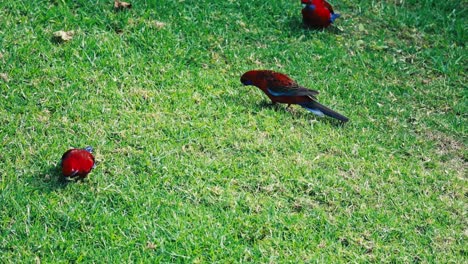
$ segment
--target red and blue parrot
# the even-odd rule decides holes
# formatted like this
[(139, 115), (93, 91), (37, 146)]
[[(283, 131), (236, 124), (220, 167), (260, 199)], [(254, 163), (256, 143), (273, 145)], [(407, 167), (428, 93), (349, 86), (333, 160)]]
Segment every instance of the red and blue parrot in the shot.
[(64, 153), (61, 160), (62, 174), (65, 179), (75, 179), (80, 180), (86, 178), (87, 176), (95, 166), (95, 159), (92, 153), (94, 149), (89, 146), (82, 149), (73, 148), (69, 150)]
[(307, 26), (314, 27), (325, 28), (335, 21), (336, 18), (340, 17), (340, 14), (334, 13), (333, 7), (325, 0), (301, 0), (302, 5), (303, 7), (302, 11), (303, 21)]
[(271, 100), (274, 103), (279, 103), (288, 104), (288, 108), (292, 104), (297, 104), (311, 112), (321, 117), (325, 115), (339, 120), (343, 122), (348, 122), (348, 118), (340, 114), (317, 102), (316, 96), (320, 93), (317, 91), (300, 86), (293, 80), (284, 74), (268, 70), (252, 70), (245, 73), (241, 76), (241, 82), (245, 85), (252, 85), (257, 87), (263, 91)]

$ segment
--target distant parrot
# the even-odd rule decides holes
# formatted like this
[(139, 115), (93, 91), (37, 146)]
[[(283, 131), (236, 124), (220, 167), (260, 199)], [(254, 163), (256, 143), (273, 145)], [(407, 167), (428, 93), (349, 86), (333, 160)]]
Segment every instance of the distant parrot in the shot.
[(245, 85), (254, 85), (260, 89), (270, 98), (273, 103), (279, 103), (288, 104), (288, 108), (292, 104), (297, 104), (311, 112), (321, 117), (325, 115), (335, 118), (343, 122), (348, 122), (348, 118), (340, 114), (317, 102), (316, 96), (320, 92), (300, 86), (293, 80), (284, 74), (268, 70), (252, 70), (243, 74), (240, 81)]
[(302, 6), (304, 7), (302, 10), (303, 21), (307, 26), (314, 27), (324, 28), (329, 26), (330, 24), (334, 22), (336, 18), (340, 17), (340, 14), (334, 13), (333, 7), (325, 0), (301, 0)]
[(63, 154), (61, 161), (62, 173), (64, 178), (72, 179), (76, 179), (78, 180), (86, 178), (90, 172), (95, 166), (95, 159), (92, 153), (94, 149), (89, 146), (82, 149), (78, 149), (74, 148), (67, 151)]

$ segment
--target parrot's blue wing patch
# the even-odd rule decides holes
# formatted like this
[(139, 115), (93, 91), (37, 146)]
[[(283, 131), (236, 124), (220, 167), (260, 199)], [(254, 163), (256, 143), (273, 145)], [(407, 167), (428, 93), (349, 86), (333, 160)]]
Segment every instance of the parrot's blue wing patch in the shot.
[(316, 6), (312, 4), (302, 4), (303, 7), (307, 10), (314, 11), (316, 8)]
[(267, 90), (271, 95), (276, 96), (294, 96), (294, 91), (274, 91), (269, 88), (267, 88)]

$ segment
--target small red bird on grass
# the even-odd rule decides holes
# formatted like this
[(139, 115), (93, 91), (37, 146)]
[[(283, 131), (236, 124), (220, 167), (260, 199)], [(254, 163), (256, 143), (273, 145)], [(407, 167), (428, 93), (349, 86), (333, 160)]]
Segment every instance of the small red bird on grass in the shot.
[(93, 148), (89, 146), (82, 149), (78, 149), (74, 148), (69, 150), (64, 153), (61, 160), (62, 174), (64, 179), (75, 179), (80, 180), (86, 178), (87, 176), (95, 166), (95, 159), (92, 154)]
[(335, 21), (336, 18), (340, 17), (340, 14), (334, 13), (333, 7), (325, 0), (301, 0), (302, 6), (304, 7), (302, 10), (303, 22), (308, 26), (312, 27), (325, 28)]
[(292, 104), (297, 104), (317, 115), (322, 117), (325, 115), (335, 118), (343, 122), (348, 122), (348, 118), (340, 114), (317, 102), (316, 96), (320, 92), (299, 86), (296, 82), (284, 74), (268, 70), (252, 70), (243, 74), (240, 81), (245, 85), (254, 85), (260, 89), (270, 98), (273, 103), (281, 103), (288, 104), (288, 108)]

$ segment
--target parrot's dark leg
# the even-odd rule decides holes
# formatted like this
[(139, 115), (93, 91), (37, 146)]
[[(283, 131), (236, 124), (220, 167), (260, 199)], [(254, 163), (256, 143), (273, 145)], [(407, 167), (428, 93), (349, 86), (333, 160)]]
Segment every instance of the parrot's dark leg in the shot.
[(278, 104), (276, 103), (278, 102), (272, 101), (271, 102), (271, 106), (276, 108)]

